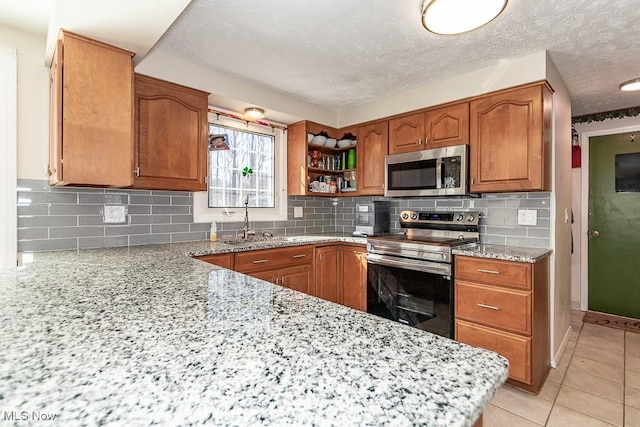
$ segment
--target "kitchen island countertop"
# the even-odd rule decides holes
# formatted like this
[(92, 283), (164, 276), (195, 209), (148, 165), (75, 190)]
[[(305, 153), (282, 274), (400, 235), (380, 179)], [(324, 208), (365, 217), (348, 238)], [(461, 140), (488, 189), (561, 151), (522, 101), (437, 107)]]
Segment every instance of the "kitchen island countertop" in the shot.
[(185, 253), (202, 249), (192, 243), (40, 253), (18, 270), (0, 271), (0, 292), (4, 297), (0, 312), (0, 408), (33, 417), (35, 412), (55, 415), (59, 425), (106, 424), (128, 425), (141, 424), (283, 425), (416, 425), (471, 426), (508, 375), (508, 361), (495, 353), (479, 349), (186, 257)]

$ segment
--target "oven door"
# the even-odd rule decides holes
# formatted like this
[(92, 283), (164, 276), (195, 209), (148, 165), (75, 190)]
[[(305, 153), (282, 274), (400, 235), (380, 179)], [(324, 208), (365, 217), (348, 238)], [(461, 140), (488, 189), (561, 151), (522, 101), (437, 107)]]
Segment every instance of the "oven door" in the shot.
[(453, 316), (453, 285), (451, 277), (451, 265), (369, 253), (368, 258), (367, 283), (367, 312), (449, 338), (453, 338), (454, 321)]

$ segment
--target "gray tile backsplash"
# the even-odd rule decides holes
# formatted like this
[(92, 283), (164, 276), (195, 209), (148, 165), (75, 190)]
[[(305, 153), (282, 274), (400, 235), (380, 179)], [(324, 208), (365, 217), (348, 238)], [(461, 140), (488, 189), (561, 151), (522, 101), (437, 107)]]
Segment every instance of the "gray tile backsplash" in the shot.
[[(49, 187), (45, 181), (19, 179), (18, 184), (18, 245), (20, 251), (35, 251), (122, 246), (202, 240), (209, 237), (209, 223), (193, 223), (193, 195), (189, 192)], [(550, 247), (550, 193), (545, 193), (484, 194), (481, 198), (423, 198), (387, 199), (392, 201), (392, 231), (399, 231), (398, 214), (402, 209), (427, 210), (458, 210), (479, 211), (481, 215), (480, 224), (481, 242), (531, 247)], [(338, 198), (290, 196), (288, 200), (288, 221), (257, 221), (250, 224), (258, 236), (266, 231), (279, 235), (313, 234), (332, 232), (352, 233), (355, 229), (355, 202), (384, 199), (380, 197), (346, 197)], [(127, 212), (127, 224), (104, 224), (102, 213), (105, 204), (125, 205)], [(218, 226), (218, 238), (242, 236), (243, 222), (224, 222)], [(517, 226), (518, 208), (536, 209), (538, 213), (538, 226)], [(304, 218), (294, 218), (293, 211), (296, 206), (303, 207)]]

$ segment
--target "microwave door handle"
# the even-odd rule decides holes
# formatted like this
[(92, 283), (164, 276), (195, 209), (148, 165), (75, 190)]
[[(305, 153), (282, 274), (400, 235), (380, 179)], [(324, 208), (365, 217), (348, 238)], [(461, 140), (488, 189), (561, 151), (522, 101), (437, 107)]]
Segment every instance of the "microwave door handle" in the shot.
[(436, 177), (440, 179), (436, 179), (436, 188), (440, 190), (443, 186), (444, 179), (444, 175), (445, 171), (443, 167), (443, 159), (441, 158), (437, 158), (436, 161)]

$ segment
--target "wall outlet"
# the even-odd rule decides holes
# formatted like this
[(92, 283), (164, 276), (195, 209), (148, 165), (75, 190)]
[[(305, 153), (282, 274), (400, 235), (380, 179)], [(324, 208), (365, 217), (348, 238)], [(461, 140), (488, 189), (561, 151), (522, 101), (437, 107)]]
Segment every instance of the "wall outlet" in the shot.
[(532, 210), (520, 209), (518, 211), (518, 225), (533, 226), (537, 226), (537, 210)]
[(103, 223), (115, 223), (117, 224), (126, 222), (126, 207), (123, 205), (104, 205), (104, 212)]
[(299, 206), (295, 206), (294, 209), (294, 218), (302, 218), (303, 216), (303, 207)]

